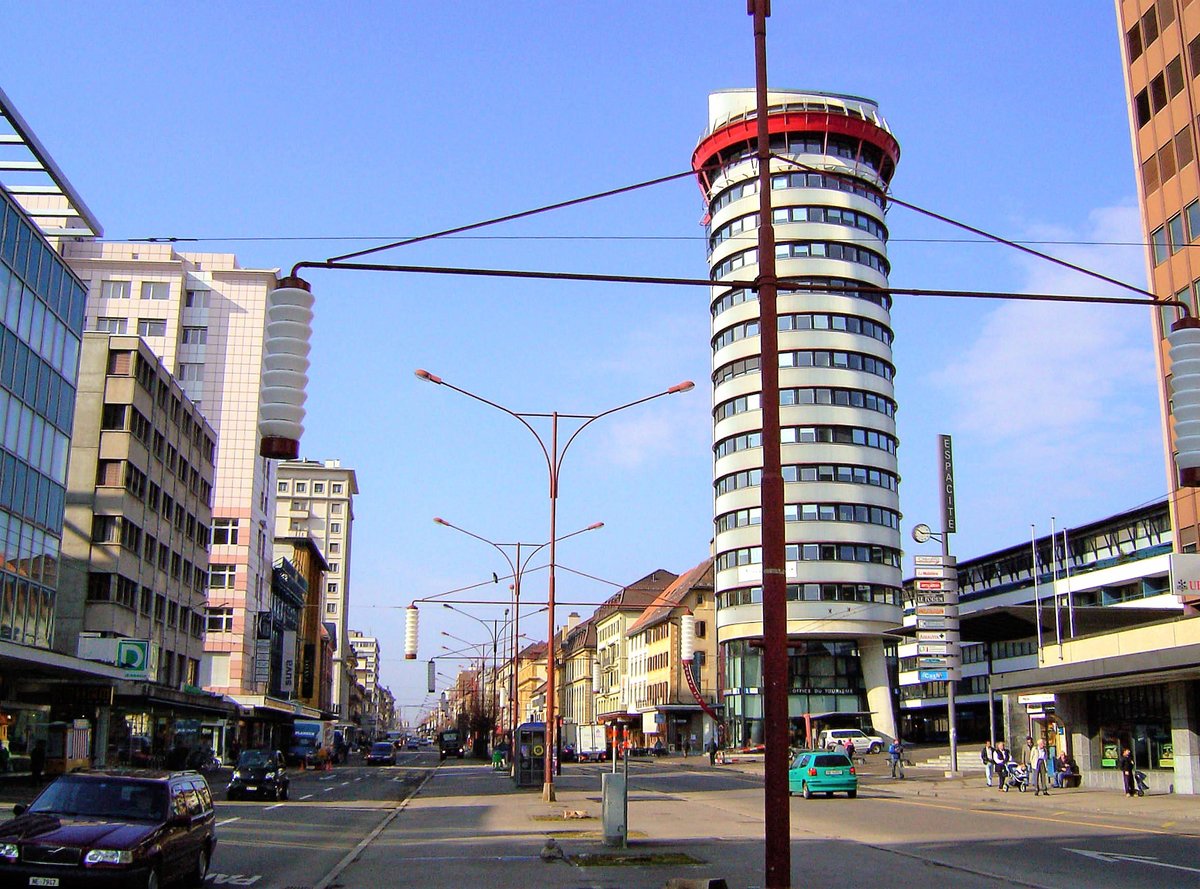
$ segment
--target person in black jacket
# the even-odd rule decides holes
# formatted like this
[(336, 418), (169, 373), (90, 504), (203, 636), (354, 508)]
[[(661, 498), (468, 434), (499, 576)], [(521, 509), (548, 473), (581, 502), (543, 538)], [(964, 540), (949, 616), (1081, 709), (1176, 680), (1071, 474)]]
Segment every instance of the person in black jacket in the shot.
[(45, 767), (46, 755), (46, 744), (44, 740), (38, 740), (30, 754), (30, 762), (31, 778), (32, 782), (35, 786), (40, 784)]
[(1135, 771), (1134, 762), (1130, 748), (1125, 748), (1119, 760), (1119, 768), (1123, 776), (1125, 795), (1132, 798), (1136, 794)]

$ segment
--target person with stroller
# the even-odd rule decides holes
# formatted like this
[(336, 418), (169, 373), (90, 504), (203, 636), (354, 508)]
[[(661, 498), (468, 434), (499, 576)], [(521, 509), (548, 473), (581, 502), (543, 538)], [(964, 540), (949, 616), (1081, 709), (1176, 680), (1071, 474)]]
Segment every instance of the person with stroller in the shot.
[(1123, 777), (1125, 796), (1130, 797), (1136, 796), (1137, 788), (1135, 777), (1135, 766), (1131, 750), (1125, 747), (1119, 760), (1119, 768)]
[(992, 750), (992, 757), (996, 774), (998, 779), (997, 783), (999, 790), (1003, 791), (1005, 789), (1008, 773), (1008, 766), (1011, 761), (1011, 756), (1005, 745), (1005, 741), (997, 741)]

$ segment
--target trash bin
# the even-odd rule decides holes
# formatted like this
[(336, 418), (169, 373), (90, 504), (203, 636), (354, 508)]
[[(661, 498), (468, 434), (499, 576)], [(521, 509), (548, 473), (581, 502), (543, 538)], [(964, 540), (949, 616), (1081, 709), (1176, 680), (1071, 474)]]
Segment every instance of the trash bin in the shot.
[(546, 735), (546, 723), (524, 723), (517, 728), (515, 739), (515, 766), (513, 772), (513, 779), (517, 787), (539, 787), (543, 784)]

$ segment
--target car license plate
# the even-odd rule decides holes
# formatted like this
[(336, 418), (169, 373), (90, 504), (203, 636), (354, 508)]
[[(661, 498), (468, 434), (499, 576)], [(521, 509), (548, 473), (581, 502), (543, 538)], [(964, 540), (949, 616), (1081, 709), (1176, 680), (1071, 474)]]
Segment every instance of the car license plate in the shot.
[(830, 769), (826, 771), (826, 775), (832, 776), (835, 775), (839, 776), (843, 774), (843, 770), (839, 769)]
[(60, 884), (59, 878), (30, 876), (28, 885), (32, 886), (53, 887), (58, 887)]
[(257, 785), (247, 785), (245, 789), (249, 792), (254, 792), (258, 789)]

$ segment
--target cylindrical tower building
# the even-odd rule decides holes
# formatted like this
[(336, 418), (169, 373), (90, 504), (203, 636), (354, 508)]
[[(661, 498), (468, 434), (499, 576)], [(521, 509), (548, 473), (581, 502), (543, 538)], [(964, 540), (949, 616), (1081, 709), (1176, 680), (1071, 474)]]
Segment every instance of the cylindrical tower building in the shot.
[[(779, 364), (781, 448), (785, 503), (790, 695), (789, 714), (798, 729), (805, 714), (867, 714), (879, 734), (895, 736), (895, 720), (882, 632), (901, 623), (901, 555), (890, 295), (874, 288), (887, 287), (885, 193), (899, 157), (899, 146), (871, 100), (817, 92), (774, 91), (769, 93), (771, 153), (795, 159), (804, 168), (773, 159), (771, 180), (778, 277), (828, 287), (805, 291), (778, 291), (778, 356), (762, 356)], [(715, 557), (718, 637), (725, 666), (725, 720), (735, 745), (762, 741), (761, 668), (762, 609), (761, 498), (762, 445), (759, 310), (756, 291), (719, 282), (752, 280), (757, 276), (758, 172), (754, 89), (715, 92), (709, 99), (709, 125), (692, 160), (707, 201), (712, 324)]]

